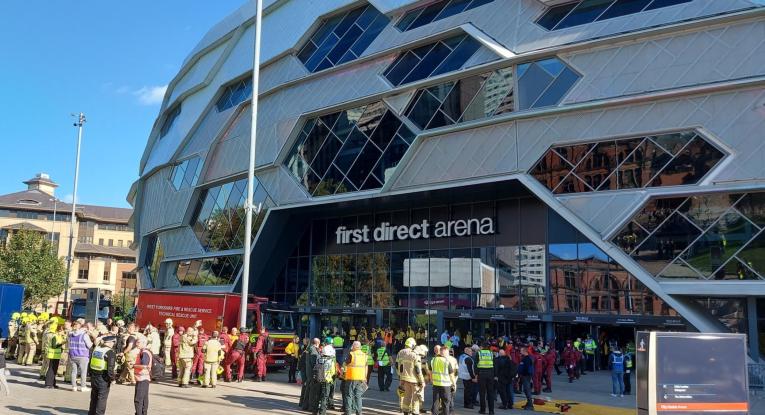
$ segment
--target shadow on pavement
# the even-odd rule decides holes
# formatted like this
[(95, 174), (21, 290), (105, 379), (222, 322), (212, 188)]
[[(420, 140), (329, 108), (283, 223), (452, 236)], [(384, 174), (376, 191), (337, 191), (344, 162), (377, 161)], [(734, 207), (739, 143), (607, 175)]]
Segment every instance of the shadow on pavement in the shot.
[(41, 408), (45, 408), (65, 414), (72, 414), (76, 415), (87, 414), (88, 410), (69, 408), (61, 407), (41, 406)]
[(44, 410), (40, 410), (24, 408), (17, 406), (7, 406), (6, 408), (11, 411), (14, 411), (19, 413), (35, 415), (56, 415), (56, 414), (50, 411)]

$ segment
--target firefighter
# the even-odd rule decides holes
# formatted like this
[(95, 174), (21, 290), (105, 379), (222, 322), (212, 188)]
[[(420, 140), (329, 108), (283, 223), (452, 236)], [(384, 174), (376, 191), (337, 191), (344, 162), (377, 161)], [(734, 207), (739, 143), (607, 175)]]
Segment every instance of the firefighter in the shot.
[(26, 366), (31, 366), (34, 362), (38, 346), (40, 342), (39, 335), (39, 331), (37, 323), (37, 318), (35, 315), (31, 315), (26, 326), (25, 335), (26, 349), (25, 354), (25, 358), (22, 364)]
[(88, 415), (102, 415), (106, 413), (107, 401), (111, 384), (115, 376), (116, 355), (113, 349), (116, 341), (116, 336), (106, 336), (101, 339), (101, 344), (95, 348), (89, 362), (89, 371), (92, 385)]
[(217, 383), (218, 370), (220, 362), (224, 356), (223, 346), (219, 339), (219, 332), (214, 331), (211, 338), (207, 341), (203, 347), (204, 359), (204, 376), (202, 384), (204, 388), (208, 387), (215, 388)]
[(405, 347), (397, 354), (396, 362), (397, 372), (400, 380), (400, 384), (399, 388), (403, 394), (400, 403), (401, 410), (405, 415), (420, 414), (419, 399), (417, 393), (419, 389), (424, 387), (425, 381), (423, 375), (420, 357), (414, 351), (417, 342), (412, 338), (407, 338), (404, 344)]
[(419, 387), (417, 391), (417, 397), (419, 401), (420, 413), (425, 413), (425, 385), (431, 377), (431, 372), (428, 365), (427, 360), (428, 349), (426, 345), (422, 344), (418, 345), (414, 348), (414, 352), (419, 356), (422, 370), (423, 374), (423, 378), (425, 382), (422, 387)]
[(203, 327), (199, 327), (197, 337), (197, 343), (195, 349), (194, 358), (192, 364), (191, 376), (195, 381), (194, 383), (202, 384), (201, 380), (204, 375), (204, 366), (205, 360), (204, 347), (209, 339), (209, 335), (206, 334)]
[(542, 378), (545, 371), (546, 362), (544, 357), (542, 354), (535, 350), (532, 355), (532, 359), (534, 364), (533, 383), (533, 394), (537, 395), (541, 394), (541, 388)]
[(26, 358), (27, 347), (26, 342), (26, 338), (27, 324), (29, 320), (26, 313), (22, 313), (22, 316), (20, 320), (20, 324), (17, 333), (18, 343), (16, 357), (16, 362), (20, 365), (24, 365)]
[(557, 353), (554, 347), (550, 347), (544, 355), (546, 365), (545, 366), (544, 379), (546, 387), (543, 390), (543, 392), (548, 393), (552, 393), (552, 375), (555, 364), (557, 357)]
[[(236, 378), (237, 382), (242, 382), (244, 376), (245, 362), (245, 354), (249, 341), (246, 328), (242, 327), (239, 331), (239, 336), (233, 341), (232, 346), (224, 365), (224, 380), (231, 383), (232, 379), (231, 366), (236, 363), (238, 372)], [(236, 329), (232, 329), (232, 336), (237, 333)]]
[(356, 341), (357, 337), (357, 333), (358, 334), (356, 329), (355, 326), (351, 326), (349, 332), (349, 341), (352, 342)]
[(270, 341), (269, 335), (265, 327), (260, 329), (260, 334), (257, 339), (253, 348), (253, 353), (255, 361), (255, 375), (256, 381), (262, 382), (266, 381), (267, 367), (267, 356), (270, 351), (269, 348)]
[(173, 338), (175, 334), (175, 330), (173, 326), (173, 321), (170, 317), (165, 320), (165, 330), (163, 342), (163, 348), (164, 362), (166, 367), (175, 366), (174, 360), (171, 356), (171, 352), (173, 348)]
[(170, 359), (172, 366), (172, 378), (178, 378), (178, 355), (180, 344), (181, 339), (185, 331), (184, 327), (180, 326), (176, 332), (174, 329), (174, 333), (171, 339)]
[(319, 382), (320, 394), (316, 414), (325, 415), (330, 406), (333, 406), (333, 398), (332, 387), (334, 384), (334, 377), (336, 373), (335, 356), (335, 349), (331, 344), (327, 344), (322, 349), (321, 357), (317, 361), (318, 372), (314, 370), (315, 377), (317, 375), (316, 381)]
[(191, 376), (193, 359), (195, 354), (195, 347), (198, 341), (197, 332), (195, 328), (189, 328), (181, 337), (179, 346), (178, 359), (178, 386), (182, 388), (188, 388), (189, 382)]
[(488, 402), (489, 414), (494, 414), (494, 405), (496, 400), (495, 381), (496, 376), (494, 364), (494, 357), (488, 342), (484, 342), (478, 353), (478, 357), (476, 366), (478, 370), (478, 376), (480, 403), (480, 413), (485, 413)]
[(17, 353), (18, 338), (18, 334), (19, 324), (21, 317), (20, 313), (14, 312), (11, 319), (8, 322), (8, 342), (7, 359), (14, 359)]

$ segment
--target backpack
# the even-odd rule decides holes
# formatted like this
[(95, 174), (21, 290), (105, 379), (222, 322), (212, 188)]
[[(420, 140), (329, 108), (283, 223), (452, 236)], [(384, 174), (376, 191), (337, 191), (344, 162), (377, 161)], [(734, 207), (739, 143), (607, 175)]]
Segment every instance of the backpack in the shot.
[(266, 336), (264, 343), (264, 350), (266, 354), (270, 354), (274, 352), (275, 344), (273, 340), (270, 336)]
[(322, 356), (317, 359), (315, 366), (314, 364), (313, 373), (313, 380), (317, 382), (326, 382), (326, 378), (331, 369), (332, 361), (331, 357)]
[(164, 380), (165, 374), (165, 365), (163, 361), (158, 356), (154, 356), (152, 360), (152, 364), (150, 372), (150, 376), (152, 381)]

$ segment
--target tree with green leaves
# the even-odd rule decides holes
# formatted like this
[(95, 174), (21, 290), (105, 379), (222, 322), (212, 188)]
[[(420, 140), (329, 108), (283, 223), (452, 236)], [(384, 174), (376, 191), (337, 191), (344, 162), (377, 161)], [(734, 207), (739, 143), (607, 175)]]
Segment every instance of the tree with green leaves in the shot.
[(52, 297), (60, 295), (65, 289), (66, 268), (62, 259), (57, 257), (50, 244), (42, 234), (29, 230), (22, 229), (12, 235), (4, 248), (0, 248), (0, 281), (11, 283), (20, 284), (25, 287), (24, 308), (30, 308), (45, 303)]

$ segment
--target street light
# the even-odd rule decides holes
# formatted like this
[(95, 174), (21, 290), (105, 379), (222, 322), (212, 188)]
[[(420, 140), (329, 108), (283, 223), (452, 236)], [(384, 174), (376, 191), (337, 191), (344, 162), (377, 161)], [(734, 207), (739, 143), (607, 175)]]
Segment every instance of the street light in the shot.
[[(55, 234), (56, 221), (57, 207), (57, 199), (54, 197), (48, 200), (54, 203), (53, 217), (52, 220), (51, 232), (50, 237), (51, 247), (53, 250), (53, 242)], [(56, 248), (55, 252), (58, 258), (58, 246), (56, 246)]]
[(251, 246), (252, 242), (252, 225), (254, 186), (254, 177), (256, 150), (256, 142), (258, 103), (259, 77), (260, 71), (260, 61), (262, 14), (262, 0), (256, 0), (255, 39), (254, 46), (252, 100), (251, 105), (252, 115), (248, 175), (247, 198), (245, 206), (246, 216), (244, 250), (244, 260), (242, 276), (242, 285), (240, 309), (240, 327), (246, 327), (250, 271)]
[(74, 183), (70, 223), (70, 228), (67, 261), (67, 271), (65, 281), (64, 301), (63, 303), (64, 311), (66, 311), (68, 306), (69, 282), (71, 269), (73, 260), (73, 237), (76, 218), (75, 212), (76, 208), (79, 172), (80, 152), (83, 128), (83, 126), (86, 121), (85, 115), (81, 112), (78, 114), (72, 114), (72, 116), (77, 117), (77, 121), (73, 125), (78, 128), (77, 144), (75, 170)]

